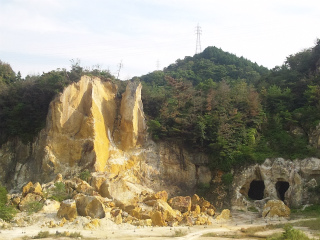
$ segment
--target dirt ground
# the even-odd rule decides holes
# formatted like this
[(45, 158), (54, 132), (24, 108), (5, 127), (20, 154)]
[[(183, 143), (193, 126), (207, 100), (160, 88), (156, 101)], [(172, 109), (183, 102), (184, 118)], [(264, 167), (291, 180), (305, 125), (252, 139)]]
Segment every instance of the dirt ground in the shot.
[[(283, 228), (277, 228), (272, 230), (258, 231), (249, 237), (243, 233), (243, 229), (258, 226), (262, 227), (272, 224), (284, 224), (292, 221), (285, 219), (266, 220), (258, 216), (258, 213), (234, 211), (230, 220), (220, 222), (212, 219), (213, 224), (208, 226), (176, 227), (138, 227), (128, 224), (123, 224), (117, 225), (109, 219), (105, 218), (100, 220), (100, 226), (88, 230), (84, 228), (91, 220), (85, 217), (78, 217), (72, 222), (68, 222), (62, 227), (56, 227), (52, 228), (47, 226), (50, 221), (59, 223), (60, 219), (58, 219), (54, 213), (39, 213), (28, 216), (29, 215), (20, 216), (24, 221), (15, 224), (9, 229), (2, 229), (0, 233), (0, 240), (7, 240), (12, 239), (16, 240), (29, 239), (35, 236), (41, 231), (49, 231), (53, 236), (63, 232), (78, 233), (82, 235), (81, 239), (113, 239), (122, 240), (145, 239), (151, 240), (168, 239), (180, 239), (223, 240), (232, 238), (235, 239), (262, 239), (277, 232), (281, 232)], [(58, 237), (54, 236), (46, 239), (71, 239), (67, 237)], [(203, 237), (202, 235), (208, 233), (215, 236)]]

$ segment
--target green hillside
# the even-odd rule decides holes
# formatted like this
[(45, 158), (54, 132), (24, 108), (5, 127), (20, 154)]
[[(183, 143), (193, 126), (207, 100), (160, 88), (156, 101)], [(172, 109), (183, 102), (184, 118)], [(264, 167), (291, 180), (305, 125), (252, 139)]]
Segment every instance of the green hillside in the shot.
[[(145, 112), (147, 116), (149, 131), (155, 141), (162, 140), (171, 141), (194, 152), (204, 152), (210, 156), (210, 166), (214, 169), (218, 168), (228, 172), (233, 167), (261, 161), (268, 157), (301, 158), (312, 156), (319, 156), (317, 149), (309, 145), (309, 137), (311, 130), (318, 125), (320, 118), (320, 75), (319, 71), (320, 61), (320, 39), (315, 46), (298, 53), (288, 56), (283, 65), (270, 70), (246, 59), (224, 51), (215, 47), (208, 47), (203, 52), (192, 57), (186, 57), (182, 60), (178, 60), (161, 71), (156, 71), (132, 80), (140, 80), (143, 85), (142, 96)], [(70, 72), (64, 69), (56, 70), (37, 76), (28, 76), (24, 79), (13, 71), (9, 64), (0, 62), (0, 145), (10, 139), (20, 138), (25, 142), (33, 141), (38, 132), (44, 127), (49, 104), (55, 95), (71, 83), (79, 80), (82, 74), (98, 76), (104, 79), (109, 78), (119, 86), (119, 94), (125, 83), (117, 80), (107, 71), (95, 69), (86, 72), (78, 63), (73, 63)]]
[(154, 139), (164, 139), (176, 142), (196, 152), (204, 152), (210, 155), (211, 167), (227, 170), (234, 166), (262, 161), (268, 157), (300, 158), (317, 155), (316, 149), (308, 145), (308, 135), (311, 129), (317, 125), (320, 119), (319, 110), (319, 78), (320, 40), (315, 46), (302, 52), (289, 56), (282, 66), (269, 70), (245, 59), (223, 51), (215, 47), (209, 47), (200, 54), (180, 60), (161, 71), (156, 71), (141, 77), (144, 86), (143, 91), (143, 99), (145, 111), (148, 116), (148, 125)]

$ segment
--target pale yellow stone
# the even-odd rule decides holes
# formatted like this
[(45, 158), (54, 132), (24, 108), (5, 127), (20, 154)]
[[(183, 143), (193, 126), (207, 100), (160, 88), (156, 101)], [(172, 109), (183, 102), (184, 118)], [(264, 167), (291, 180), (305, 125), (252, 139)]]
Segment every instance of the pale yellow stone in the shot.
[(224, 209), (221, 213), (221, 214), (217, 216), (216, 220), (229, 220), (231, 218), (231, 214), (229, 209)]
[(121, 214), (118, 214), (115, 218), (115, 220), (114, 220), (116, 224), (119, 224), (117, 225), (121, 224), (123, 219), (122, 218)]

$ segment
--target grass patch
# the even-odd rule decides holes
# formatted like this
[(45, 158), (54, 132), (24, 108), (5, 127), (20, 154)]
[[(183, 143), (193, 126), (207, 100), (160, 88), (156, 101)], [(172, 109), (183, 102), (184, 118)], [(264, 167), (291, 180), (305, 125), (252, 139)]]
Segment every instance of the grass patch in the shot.
[(32, 238), (35, 239), (48, 238), (50, 235), (49, 231), (40, 231), (37, 235)]
[(320, 205), (316, 204), (314, 205), (308, 206), (303, 209), (292, 209), (291, 212), (292, 217), (297, 218), (303, 216), (303, 218), (314, 217), (319, 217), (320, 213)]
[(320, 217), (319, 217), (315, 219), (313, 219), (302, 221), (297, 222), (293, 224), (294, 226), (305, 227), (309, 228), (311, 230), (318, 230), (319, 232), (320, 228)]
[(249, 206), (251, 207), (248, 207), (247, 211), (248, 209), (248, 211), (256, 213), (259, 212), (257, 208), (253, 206)]
[(299, 230), (295, 229), (290, 225), (286, 225), (284, 228), (284, 233), (279, 236), (271, 237), (272, 238), (267, 238), (267, 240), (312, 240), (303, 232)]
[(55, 236), (62, 237), (66, 237), (75, 238), (79, 238), (80, 236), (80, 238), (84, 237), (80, 234), (82, 233), (77, 232), (73, 232), (71, 233), (66, 231), (64, 232), (55, 234), (57, 235)]
[(7, 222), (12, 220), (18, 211), (17, 209), (12, 206), (9, 206), (0, 204), (0, 218), (5, 221), (7, 221)]
[(28, 202), (26, 208), (26, 210), (29, 215), (33, 213), (35, 213), (39, 211), (43, 208), (44, 204), (40, 202), (36, 201), (30, 201), (32, 202)]
[(71, 198), (71, 195), (67, 193), (66, 187), (64, 183), (62, 182), (56, 182), (52, 191), (52, 196), (49, 198), (60, 202), (62, 202), (64, 200)]
[(80, 173), (79, 178), (87, 182), (88, 182), (88, 181), (91, 176), (91, 174), (89, 170), (87, 169), (86, 169)]
[(187, 235), (187, 233), (186, 232), (181, 230), (180, 228), (179, 230), (175, 230), (174, 235), (173, 233), (173, 237), (182, 237)]
[(32, 238), (34, 239), (38, 239), (51, 237), (54, 238), (64, 237), (75, 238), (82, 238), (83, 236), (78, 232), (73, 232), (71, 233), (66, 231), (61, 233), (59, 232), (55, 234), (50, 234), (49, 231), (40, 231), (37, 235)]

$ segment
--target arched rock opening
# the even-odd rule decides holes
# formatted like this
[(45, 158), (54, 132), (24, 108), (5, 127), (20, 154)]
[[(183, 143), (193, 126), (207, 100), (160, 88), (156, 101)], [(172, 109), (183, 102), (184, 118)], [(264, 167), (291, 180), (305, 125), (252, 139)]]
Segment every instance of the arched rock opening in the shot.
[(253, 200), (260, 200), (264, 198), (264, 192), (265, 188), (264, 181), (260, 180), (254, 180), (250, 183), (250, 187), (248, 193), (248, 197)]
[(276, 186), (277, 194), (280, 200), (284, 201), (285, 199), (285, 194), (289, 187), (289, 183), (286, 181), (278, 181), (276, 184)]

